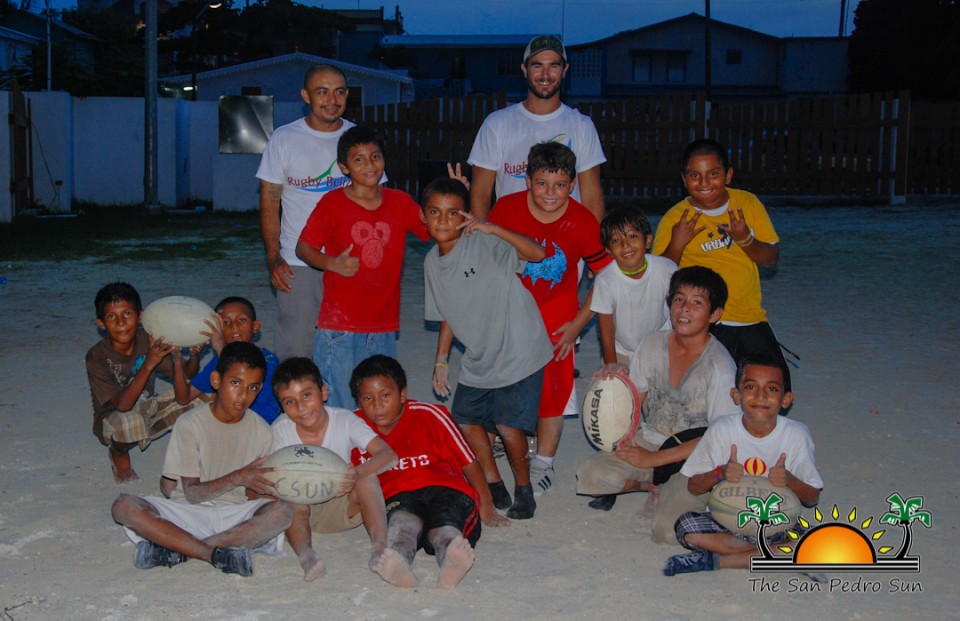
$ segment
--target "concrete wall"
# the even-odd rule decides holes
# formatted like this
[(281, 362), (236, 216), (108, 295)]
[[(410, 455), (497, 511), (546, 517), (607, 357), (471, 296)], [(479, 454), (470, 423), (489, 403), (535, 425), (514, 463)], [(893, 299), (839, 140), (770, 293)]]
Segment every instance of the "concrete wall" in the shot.
[[(71, 98), (67, 93), (26, 93), (32, 107), (34, 190), (37, 202), (50, 210), (69, 210), (73, 200), (107, 204), (139, 204), (144, 199), (144, 133), (145, 121), (143, 100), (135, 98)], [(161, 99), (158, 103), (158, 162), (157, 183), (159, 203), (168, 207), (180, 206), (189, 199), (212, 204), (213, 208), (227, 210), (257, 209), (259, 185), (255, 175), (260, 159), (260, 154), (219, 154), (218, 102)], [(12, 196), (8, 190), (12, 168), (9, 124), (0, 124), (0, 177), (6, 189), (0, 192), (0, 221), (10, 221), (13, 216)], [(275, 103), (273, 126), (277, 127), (305, 115), (305, 107), (302, 103)], [(0, 119), (10, 110), (9, 96), (0, 97)]]

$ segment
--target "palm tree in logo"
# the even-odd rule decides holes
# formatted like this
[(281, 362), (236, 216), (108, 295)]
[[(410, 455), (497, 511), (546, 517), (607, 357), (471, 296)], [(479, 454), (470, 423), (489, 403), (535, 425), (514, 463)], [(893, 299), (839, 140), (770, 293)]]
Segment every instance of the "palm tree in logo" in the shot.
[(925, 527), (930, 528), (932, 524), (931, 512), (919, 510), (923, 507), (923, 497), (914, 497), (904, 500), (896, 491), (886, 499), (890, 506), (891, 511), (883, 514), (878, 522), (891, 525), (899, 525), (903, 530), (903, 541), (900, 549), (895, 558), (899, 560), (904, 559), (909, 550), (911, 543), (911, 526), (913, 521), (920, 521)]
[(741, 511), (738, 515), (738, 524), (741, 529), (751, 520), (755, 520), (758, 524), (758, 545), (762, 554), (765, 559), (772, 559), (773, 555), (768, 547), (764, 533), (766, 526), (784, 524), (790, 521), (787, 515), (780, 511), (780, 503), (784, 500), (775, 492), (771, 492), (764, 501), (757, 497), (746, 497), (746, 503), (749, 510)]

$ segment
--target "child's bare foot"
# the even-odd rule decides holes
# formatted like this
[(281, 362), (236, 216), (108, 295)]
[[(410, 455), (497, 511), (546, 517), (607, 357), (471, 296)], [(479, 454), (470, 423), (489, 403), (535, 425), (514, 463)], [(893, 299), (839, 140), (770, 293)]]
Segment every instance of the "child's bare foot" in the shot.
[(659, 489), (655, 487), (650, 492), (645, 504), (638, 514), (639, 519), (642, 521), (650, 521), (653, 519), (656, 507), (659, 502), (660, 496)]
[(417, 586), (418, 581), (410, 566), (402, 556), (395, 550), (387, 547), (379, 557), (375, 564), (371, 558), (371, 569), (387, 582), (395, 586), (403, 588), (412, 588)]
[(457, 536), (448, 545), (443, 563), (440, 569), (440, 574), (437, 585), (439, 588), (448, 589), (454, 588), (468, 572), (474, 563), (475, 559), (475, 552), (467, 540), (461, 536)]
[(129, 453), (116, 454), (113, 450), (109, 450), (113, 474), (116, 483), (126, 483), (139, 480), (139, 476), (132, 468)]
[(299, 561), (304, 573), (304, 581), (309, 582), (325, 576), (326, 572), (325, 564), (312, 548), (302, 553), (299, 557)]

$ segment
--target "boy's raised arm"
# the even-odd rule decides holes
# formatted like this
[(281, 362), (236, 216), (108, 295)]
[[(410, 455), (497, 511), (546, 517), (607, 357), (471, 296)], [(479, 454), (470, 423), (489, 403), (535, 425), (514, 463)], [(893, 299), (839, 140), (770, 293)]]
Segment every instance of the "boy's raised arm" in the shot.
[(759, 265), (773, 267), (778, 263), (780, 249), (779, 244), (773, 244), (761, 241), (755, 238), (744, 218), (743, 209), (738, 207), (736, 211), (728, 209), (728, 214), (730, 218), (730, 225), (723, 224), (719, 225), (745, 253), (749, 258)]
[(376, 476), (393, 468), (398, 462), (398, 457), (394, 450), (381, 437), (374, 437), (364, 449), (372, 457), (357, 467), (358, 474), (358, 478), (363, 478), (369, 476)]
[(146, 359), (138, 371), (126, 386), (116, 396), (111, 399), (113, 406), (120, 412), (130, 411), (135, 405), (145, 389), (151, 375), (162, 360), (173, 351), (174, 346), (160, 339), (154, 339), (150, 336), (150, 345)]
[(353, 277), (360, 268), (360, 258), (349, 256), (354, 244), (349, 245), (340, 255), (334, 256), (323, 253), (320, 249), (315, 248), (302, 241), (298, 241), (296, 248), (296, 255), (307, 264), (317, 269), (327, 270), (345, 277)]
[(532, 238), (515, 232), (481, 218), (475, 217), (471, 213), (462, 212), (465, 221), (457, 227), (464, 230), (464, 235), (469, 235), (476, 229), (497, 236), (510, 244), (515, 248), (520, 259), (533, 262), (538, 262), (546, 259), (546, 250)]

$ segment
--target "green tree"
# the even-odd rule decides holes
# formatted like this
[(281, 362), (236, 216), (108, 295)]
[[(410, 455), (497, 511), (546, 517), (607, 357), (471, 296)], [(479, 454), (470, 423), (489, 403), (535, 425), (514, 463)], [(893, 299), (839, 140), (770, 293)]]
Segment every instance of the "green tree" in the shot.
[(862, 91), (881, 91), (909, 89), (914, 96), (927, 99), (960, 99), (960, 35), (960, 0), (862, 0), (857, 8), (849, 46), (849, 83), (852, 89)]
[(905, 500), (897, 493), (893, 493), (886, 499), (890, 506), (891, 511), (883, 514), (878, 522), (891, 525), (899, 525), (903, 531), (903, 539), (900, 550), (896, 555), (896, 559), (904, 559), (911, 545), (911, 526), (914, 521), (920, 521), (927, 529), (932, 526), (932, 518), (930, 512), (920, 510), (923, 505), (923, 497), (913, 497)]
[(742, 528), (753, 519), (759, 524), (757, 537), (760, 550), (764, 558), (773, 558), (764, 533), (766, 526), (784, 524), (789, 523), (789, 517), (780, 511), (780, 504), (784, 499), (773, 491), (765, 500), (757, 497), (747, 497), (746, 503), (749, 510), (741, 511), (738, 515), (738, 526)]

